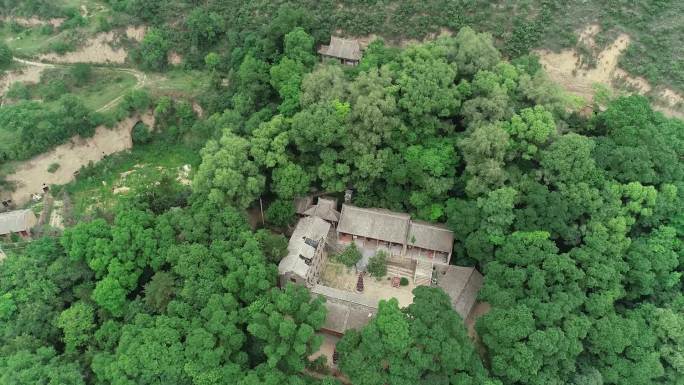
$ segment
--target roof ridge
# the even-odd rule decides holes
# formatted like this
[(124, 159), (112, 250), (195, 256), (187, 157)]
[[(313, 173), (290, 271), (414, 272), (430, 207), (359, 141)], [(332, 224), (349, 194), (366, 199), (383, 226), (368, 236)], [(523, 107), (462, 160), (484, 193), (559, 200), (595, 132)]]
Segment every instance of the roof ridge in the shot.
[(411, 215), (407, 213), (401, 213), (392, 211), (387, 209), (379, 208), (366, 208), (347, 204), (343, 204), (343, 210), (345, 206), (351, 207), (352, 209), (356, 209), (360, 211), (368, 212), (372, 213), (376, 213), (388, 216), (396, 217), (400, 219), (407, 219), (411, 220)]

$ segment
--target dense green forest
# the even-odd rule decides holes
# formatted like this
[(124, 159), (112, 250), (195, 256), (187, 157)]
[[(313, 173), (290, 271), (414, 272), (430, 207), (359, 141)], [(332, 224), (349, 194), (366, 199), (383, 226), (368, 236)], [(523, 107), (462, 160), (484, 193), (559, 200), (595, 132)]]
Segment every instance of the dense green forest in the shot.
[[(165, 97), (155, 101), (156, 127), (146, 146), (180, 143), (200, 150), (201, 162), (189, 188), (166, 176), (121, 198), (113, 211), (95, 213), (58, 236), (38, 239), (0, 263), (0, 384), (272, 384), (335, 384), (339, 380), (315, 375), (324, 365), (306, 359), (322, 342), (315, 333), (327, 316), (321, 301), (299, 287), (276, 288), (277, 265), (286, 244), (282, 235), (249, 228), (243, 213), (262, 197), (269, 227), (281, 229), (294, 222), (293, 198), (315, 190), (338, 194), (353, 188), (355, 204), (407, 211), (422, 219), (446, 222), (456, 235), (455, 263), (476, 266), (486, 277), (479, 299), (493, 306), (475, 325), (480, 340), (475, 346), (445, 294), (436, 288), (418, 287), (413, 304), (403, 309), (393, 300), (380, 303), (378, 315), (362, 330), (347, 333), (337, 346), (340, 370), (354, 385), (529, 384), (623, 385), (684, 384), (684, 245), (684, 123), (653, 111), (645, 97), (620, 97), (581, 115), (570, 99), (546, 77), (533, 56), (506, 61), (491, 36), (464, 26), (455, 36), (397, 50), (379, 40), (369, 45), (358, 68), (319, 62), (314, 49), (336, 23), (312, 3), (308, 11), (267, 2), (212, 3), (189, 13), (183, 36), (164, 22), (187, 10), (184, 5), (136, 0), (111, 4), (159, 26), (147, 34), (136, 57), (142, 66), (163, 71), (169, 47), (185, 43), (188, 62), (211, 72), (211, 86), (199, 99), (208, 116), (199, 120), (185, 104)], [(376, 12), (335, 13), (363, 34), (362, 22)], [(354, 1), (348, 8), (367, 6), (372, 10), (387, 3)], [(384, 17), (368, 26), (388, 28)], [(23, 102), (11, 108), (30, 108), (33, 102)], [(450, 15), (443, 7), (431, 14)], [(275, 19), (266, 24), (255, 14)], [(407, 18), (407, 29), (419, 21)], [(472, 22), (466, 18), (451, 28)]]
[[(534, 48), (557, 48), (574, 46), (577, 42), (577, 32), (593, 22), (599, 24), (602, 29), (596, 40), (600, 49), (621, 32), (627, 32), (633, 40), (619, 65), (632, 74), (645, 77), (654, 85), (663, 85), (679, 91), (684, 91), (684, 49), (681, 44), (684, 3), (676, 0), (649, 0), (636, 2), (628, 0), (590, 1), (580, 0), (562, 1), (540, 0), (525, 1), (509, 0), (429, 0), (425, 1), (347, 0), (260, 0), (256, 1), (212, 0), (200, 3), (184, 0), (107, 0), (114, 12), (111, 18), (100, 22), (105, 29), (137, 21), (158, 26), (160, 33), (155, 39), (168, 40), (168, 46), (188, 55), (187, 60), (194, 65), (201, 64), (202, 52), (210, 46), (217, 44), (233, 48), (242, 46), (244, 41), (253, 38), (252, 32), (267, 24), (294, 17), (299, 18), (299, 24), (309, 29), (318, 42), (324, 42), (331, 32), (338, 30), (357, 36), (376, 34), (392, 39), (419, 38), (444, 28), (456, 31), (465, 26), (492, 33), (496, 45), (510, 58), (522, 55)], [(77, 7), (67, 0), (5, 0), (5, 14), (57, 16), (68, 18), (70, 26), (82, 23)]]

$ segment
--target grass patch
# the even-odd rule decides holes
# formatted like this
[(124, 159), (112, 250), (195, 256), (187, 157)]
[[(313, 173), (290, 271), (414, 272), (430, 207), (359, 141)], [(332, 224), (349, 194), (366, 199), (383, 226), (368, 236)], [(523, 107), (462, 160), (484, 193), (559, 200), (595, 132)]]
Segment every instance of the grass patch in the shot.
[[(37, 99), (49, 102), (68, 92), (81, 98), (86, 106), (92, 110), (96, 110), (129, 91), (137, 84), (137, 78), (131, 73), (111, 68), (93, 68), (89, 80), (82, 82), (76, 82), (70, 74), (70, 69), (74, 66), (61, 66), (53, 69), (46, 70), (41, 77), (41, 81), (36, 84), (26, 84), (27, 94), (27, 99)], [(54, 85), (60, 85), (56, 89)]]
[(94, 110), (97, 110), (118, 97), (131, 90), (137, 82), (136, 77), (129, 73), (112, 69), (103, 69), (101, 68), (94, 71), (94, 81), (79, 89), (75, 89), (73, 93), (82, 98), (86, 106)]
[(209, 72), (201, 71), (173, 70), (161, 75), (153, 75), (149, 76), (149, 84), (145, 87), (155, 96), (168, 95), (181, 96), (191, 98), (198, 96), (209, 86), (210, 78)]
[(167, 170), (175, 170), (186, 164), (190, 164), (194, 171), (202, 160), (197, 151), (186, 146), (178, 144), (170, 145), (158, 142), (154, 142), (149, 144), (137, 146), (129, 151), (108, 156), (96, 164), (83, 168), (76, 180), (64, 186), (65, 190), (70, 194), (73, 205), (73, 214), (75, 218), (79, 218), (92, 212), (95, 207), (105, 211), (111, 210), (122, 195), (114, 194), (114, 185), (121, 180), (121, 174), (135, 169), (135, 173), (144, 177), (145, 173), (161, 168)]
[(50, 173), (54, 173), (60, 168), (60, 164), (58, 163), (51, 163), (47, 169), (47, 171)]
[(53, 42), (59, 42), (61, 33), (55, 33), (48, 35), (42, 34), (39, 27), (24, 28), (21, 32), (12, 31), (10, 23), (4, 23), (0, 31), (0, 38), (7, 43), (16, 56), (33, 56), (45, 52)]

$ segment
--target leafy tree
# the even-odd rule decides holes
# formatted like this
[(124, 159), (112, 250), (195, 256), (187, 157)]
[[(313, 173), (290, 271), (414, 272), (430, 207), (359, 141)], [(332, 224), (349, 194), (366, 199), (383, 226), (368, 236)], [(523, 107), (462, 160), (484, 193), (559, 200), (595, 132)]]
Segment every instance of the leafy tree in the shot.
[(476, 259), (484, 266), (494, 258), (493, 254), (495, 247), (503, 245), (509, 232), (515, 218), (513, 211), (515, 203), (518, 198), (518, 192), (512, 188), (507, 187), (491, 191), (486, 197), (478, 198), (476, 202), (481, 219), (479, 227), (473, 232), (468, 235), (465, 241), (465, 247), (470, 257)]
[(378, 251), (375, 255), (369, 258), (367, 269), (370, 274), (378, 279), (384, 277), (387, 273), (387, 253), (383, 251)]
[[(96, 354), (93, 359), (92, 367), (98, 380), (111, 382), (124, 381), (139, 384), (150, 384), (157, 383), (160, 378), (177, 383), (189, 383), (188, 378), (184, 371), (182, 363), (184, 350), (182, 342), (182, 323), (175, 319), (164, 316), (153, 317), (139, 313), (131, 323), (123, 326), (118, 346), (113, 354), (105, 352)], [(129, 360), (124, 357), (136, 357), (136, 360)]]
[(300, 87), (302, 79), (302, 75), (305, 70), (304, 65), (300, 62), (284, 56), (278, 64), (270, 68), (271, 84), (278, 92), (282, 100), (279, 106), (279, 111), (286, 116), (291, 116), (296, 112), (299, 106), (300, 92)]
[(440, 289), (421, 286), (414, 290), (414, 301), (407, 309), (399, 309), (396, 299), (380, 302), (377, 315), (361, 331), (349, 330), (337, 346), (340, 357), (339, 366), (354, 384), (409, 384), (424, 383), (428, 384), (463, 383), (484, 384), (487, 379), (486, 372), (467, 335), (461, 319), (451, 306), (449, 297)]
[(83, 302), (78, 302), (62, 312), (58, 318), (56, 323), (59, 328), (63, 330), (64, 336), (63, 340), (66, 346), (67, 351), (74, 351), (86, 345), (92, 337), (95, 327), (94, 310), (92, 306)]
[(270, 230), (261, 229), (256, 232), (255, 235), (267, 260), (275, 264), (279, 263), (281, 259), (287, 255), (288, 239), (281, 234), (271, 232)]
[(295, 208), (293, 200), (289, 199), (288, 200), (278, 199), (269, 204), (269, 205), (265, 212), (265, 217), (268, 222), (279, 227), (285, 227), (293, 223), (295, 219)]
[(364, 51), (360, 62), (357, 67), (359, 71), (367, 71), (373, 68), (379, 68), (383, 65), (393, 62), (397, 55), (399, 54), (400, 50), (386, 45), (383, 39), (378, 38), (369, 43)]
[(147, 305), (158, 313), (163, 313), (167, 305), (171, 300), (175, 292), (175, 284), (173, 276), (167, 272), (162, 271), (155, 273), (150, 282), (145, 285), (145, 295), (144, 300)]
[(195, 8), (190, 12), (185, 21), (189, 38), (189, 40), (194, 47), (203, 47), (210, 46), (217, 42), (218, 39), (224, 31), (224, 22), (220, 16), (220, 15), (214, 12), (207, 12), (207, 10), (202, 8)]
[(343, 264), (349, 268), (353, 267), (362, 257), (361, 252), (358, 248), (353, 242), (345, 248), (341, 253), (335, 255), (335, 259)]
[(308, 106), (320, 102), (331, 102), (335, 100), (341, 101), (346, 99), (347, 89), (348, 85), (343, 70), (338, 66), (319, 66), (312, 72), (304, 76), (302, 83), (302, 91), (300, 97), (302, 106)]
[(134, 143), (137, 144), (145, 144), (151, 142), (152, 136), (149, 127), (143, 123), (139, 121), (133, 128), (131, 136)]
[(251, 139), (250, 154), (260, 167), (271, 168), (278, 166), (293, 166), (289, 160), (287, 148), (290, 142), (290, 137), (288, 120), (281, 115), (277, 115), (267, 122), (261, 123), (258, 128), (253, 130)]
[(247, 208), (255, 199), (259, 197), (264, 188), (265, 180), (254, 163), (249, 157), (250, 143), (246, 140), (225, 129), (220, 141), (210, 140), (201, 151), (202, 163), (198, 169), (193, 182), (194, 191), (201, 194), (205, 194), (210, 201), (219, 204), (229, 203), (241, 208)]
[(683, 154), (684, 135), (682, 131), (683, 124), (681, 120), (667, 119), (652, 109), (646, 98), (639, 96), (631, 96), (617, 99), (609, 104), (607, 110), (597, 116), (597, 128), (606, 132), (605, 136), (598, 139), (594, 154), (598, 164), (617, 180), (623, 182), (639, 181), (646, 184), (669, 183), (684, 178), (684, 168), (680, 161)]
[(427, 115), (442, 117), (451, 117), (460, 105), (461, 96), (455, 85), (457, 70), (456, 66), (449, 64), (444, 58), (440, 56), (436, 49), (431, 50), (424, 46), (410, 49), (403, 52), (399, 59), (401, 69), (399, 70), (397, 82), (400, 88), (400, 95), (398, 99), (398, 105), (408, 111), (410, 118), (419, 119)]
[(278, 195), (280, 199), (286, 200), (290, 200), (296, 197), (305, 195), (309, 192), (310, 180), (309, 174), (301, 167), (293, 163), (288, 163), (282, 167), (276, 168), (273, 173), (272, 191), (273, 191)]
[(632, 299), (650, 295), (660, 301), (664, 301), (681, 292), (682, 273), (678, 270), (681, 265), (681, 256), (684, 255), (681, 242), (678, 238), (676, 230), (670, 227), (661, 227), (654, 230), (648, 235), (634, 239), (630, 246), (625, 259), (629, 266), (626, 276), (627, 286), (626, 290), (628, 298)]
[[(491, 356), (493, 373), (512, 383), (516, 382), (544, 384), (554, 380), (567, 378), (575, 371), (575, 360), (582, 351), (582, 339), (586, 336), (590, 323), (585, 317), (576, 315), (586, 299), (581, 287), (584, 275), (568, 255), (558, 255), (558, 251), (546, 232), (532, 232), (528, 233), (514, 232), (496, 253), (496, 259), (485, 266), (485, 283), (480, 295), (496, 308), (478, 322), (478, 331)], [(502, 331), (504, 325), (514, 330)]]
[(74, 302), (85, 296), (78, 285), (82, 282), (88, 282), (93, 276), (82, 263), (70, 261), (54, 239), (43, 238), (31, 242), (20, 256), (5, 259), (0, 266), (0, 316), (3, 320), (0, 324), (0, 340), (4, 354), (10, 354), (21, 349), (36, 349), (50, 343), (56, 343), (60, 338), (60, 330), (54, 326), (54, 322), (68, 303)]
[(160, 71), (166, 69), (168, 62), (167, 57), (169, 50), (169, 43), (163, 31), (152, 27), (145, 35), (142, 42), (141, 42), (138, 55), (139, 55), (141, 65), (145, 70)]
[(558, 185), (567, 185), (580, 182), (592, 184), (600, 182), (601, 175), (591, 155), (591, 153), (595, 146), (593, 139), (572, 133), (561, 136), (548, 147), (548, 149), (540, 154), (541, 158), (540, 162), (544, 173), (544, 177), (551, 183)]
[(470, 195), (475, 196), (503, 186), (508, 177), (507, 173), (504, 167), (504, 162), (510, 143), (510, 138), (507, 132), (498, 125), (484, 125), (476, 128), (467, 136), (460, 141), (459, 145), (466, 163), (466, 172), (471, 175), (466, 184), (466, 190)]
[(288, 284), (284, 290), (272, 289), (267, 297), (250, 305), (248, 309), (250, 320), (246, 330), (263, 343), (263, 352), (267, 358), (266, 363), (270, 368), (278, 368), (286, 373), (298, 373), (304, 370), (307, 357), (319, 349), (323, 337), (314, 334), (325, 322), (326, 311), (321, 298), (312, 299), (307, 289), (298, 285)]
[(75, 81), (77, 85), (83, 85), (87, 83), (91, 80), (93, 75), (92, 66), (86, 63), (76, 63), (69, 70), (71, 75)]
[(99, 306), (108, 311), (115, 316), (123, 316), (125, 309), (127, 291), (117, 279), (112, 276), (108, 276), (98, 282), (92, 293), (92, 298)]
[(271, 96), (272, 90), (270, 85), (269, 64), (248, 54), (243, 59), (235, 75), (236, 88), (236, 92), (232, 99), (233, 105), (238, 112), (245, 116), (257, 111), (266, 105), (266, 102), (272, 99)]
[(81, 385), (85, 385), (84, 377), (78, 365), (72, 362), (68, 362), (57, 355), (54, 349), (50, 347), (40, 347), (34, 351), (22, 350), (10, 355), (4, 355), (0, 356), (0, 382), (7, 384), (25, 385), (34, 384), (50, 384)]
[(5, 42), (0, 42), (0, 69), (3, 69), (10, 65), (13, 59), (13, 55), (11, 50), (7, 45)]
[(506, 62), (500, 62), (491, 70), (482, 70), (476, 73), (472, 82), (462, 81), (460, 85), (464, 93), (471, 95), (469, 99), (463, 102), (461, 110), (464, 121), (471, 127), (476, 127), (483, 124), (489, 124), (510, 119), (514, 112), (514, 98), (519, 86), (520, 72), (517, 68)]
[(508, 132), (515, 144), (515, 151), (521, 154), (523, 159), (532, 159), (538, 151), (539, 147), (545, 144), (556, 130), (555, 123), (552, 114), (544, 109), (541, 105), (533, 108), (528, 108), (520, 110), (520, 115), (517, 114), (513, 116), (510, 122), (504, 125), (504, 129)]
[(468, 27), (462, 27), (459, 31), (455, 38), (456, 50), (454, 60), (460, 73), (470, 77), (481, 70), (490, 70), (500, 62), (500, 54), (494, 46), (490, 35), (483, 33), (477, 33)]
[(405, 170), (395, 168), (393, 176), (402, 178), (396, 182), (403, 182), (411, 192), (408, 200), (412, 206), (418, 210), (418, 216), (430, 220), (438, 220), (443, 216), (445, 208), (441, 202), (446, 201), (448, 194), (456, 184), (455, 170), (459, 159), (453, 142), (446, 140), (435, 141), (419, 145), (414, 145), (407, 147), (404, 154)]
[(316, 61), (316, 56), (314, 52), (315, 45), (314, 38), (307, 33), (302, 27), (296, 27), (284, 36), (284, 50), (283, 52), (285, 56), (302, 64), (308, 68), (311, 68)]
[(587, 349), (592, 355), (594, 365), (601, 372), (604, 382), (608, 384), (644, 384), (651, 383), (664, 375), (664, 368), (655, 347), (657, 340), (653, 329), (649, 328), (644, 318), (640, 312), (629, 312), (626, 317), (613, 313), (607, 315), (596, 320), (588, 334)]

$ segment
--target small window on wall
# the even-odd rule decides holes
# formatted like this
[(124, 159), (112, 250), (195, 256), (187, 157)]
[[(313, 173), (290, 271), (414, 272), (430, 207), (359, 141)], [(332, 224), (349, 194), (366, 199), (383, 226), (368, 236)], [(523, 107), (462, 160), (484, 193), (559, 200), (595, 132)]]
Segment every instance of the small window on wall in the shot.
[(290, 280), (292, 283), (297, 283), (296, 279), (293, 277), (291, 277)]

